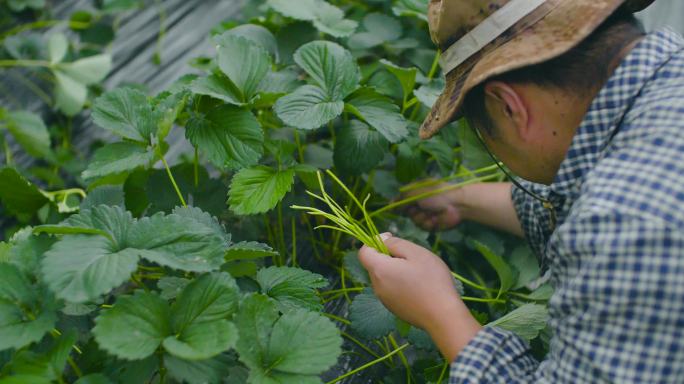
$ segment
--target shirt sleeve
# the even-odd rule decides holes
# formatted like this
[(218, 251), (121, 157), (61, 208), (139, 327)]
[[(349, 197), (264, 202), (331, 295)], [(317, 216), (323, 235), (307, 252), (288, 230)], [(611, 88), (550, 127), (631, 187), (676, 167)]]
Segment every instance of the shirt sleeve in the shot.
[[(544, 250), (546, 245), (554, 229), (554, 224), (549, 210), (545, 208), (541, 202), (531, 196), (523, 190), (513, 184), (511, 194), (513, 204), (527, 240), (533, 252), (539, 260), (543, 260)], [(548, 199), (550, 194), (549, 187), (544, 185), (536, 184), (523, 180), (519, 180), (519, 184), (524, 188), (532, 192), (541, 197)]]
[(682, 228), (654, 219), (616, 213), (603, 214), (588, 212), (563, 224), (551, 240), (564, 264), (557, 264), (555, 273), (563, 275), (549, 304), (551, 334), (550, 352), (542, 362), (535, 361), (524, 341), (513, 334), (495, 327), (486, 327), (468, 344), (451, 365), (449, 383), (509, 383), (517, 384), (548, 383), (560, 384), (589, 383), (684, 383), (684, 286), (681, 281), (684, 270), (684, 239)]

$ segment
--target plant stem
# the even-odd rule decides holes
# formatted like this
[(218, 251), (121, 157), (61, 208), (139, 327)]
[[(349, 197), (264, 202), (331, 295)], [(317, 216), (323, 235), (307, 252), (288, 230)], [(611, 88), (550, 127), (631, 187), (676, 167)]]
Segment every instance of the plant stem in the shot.
[[(341, 335), (349, 340), (377, 359), (380, 359), (381, 357), (373, 351), (367, 346), (352, 336), (345, 332), (341, 332)], [(390, 364), (386, 363), (385, 364), (389, 366), (389, 365)]]
[(278, 224), (278, 239), (280, 246), (281, 251), (280, 254), (280, 260), (279, 265), (281, 266), (285, 264), (284, 260), (286, 259), (287, 251), (287, 247), (285, 241), (284, 228), (283, 217), (282, 206), (282, 202), (279, 202), (277, 206)]
[(162, 56), (163, 41), (166, 34), (166, 10), (162, 3), (162, 0), (155, 0), (155, 3), (158, 9), (159, 15), (159, 21), (160, 25), (159, 28), (159, 32), (156, 44), (155, 52), (154, 57), (154, 61), (157, 65), (161, 64)]
[(187, 207), (187, 205), (183, 196), (179, 188), (168, 164), (166, 160), (159, 147), (157, 147), (157, 151), (160, 158), (167, 172), (167, 174), (176, 192), (183, 207)]
[(449, 366), (450, 365), (448, 361), (445, 361), (443, 368), (437, 381), (437, 384), (441, 384), (443, 379), (444, 379), (446, 373)]
[(81, 376), (82, 378), (83, 374), (82, 372), (75, 362), (71, 356), (67, 356), (67, 361), (70, 366), (74, 372), (76, 376), (80, 378)]
[(351, 305), (352, 301), (348, 294), (348, 291), (346, 285), (346, 271), (342, 266), (340, 269), (340, 274), (342, 290), (344, 297), (348, 304)]
[(301, 141), (299, 133), (297, 129), (295, 129), (294, 132), (294, 136), (299, 158), (299, 162), (303, 164), (304, 162), (304, 149), (301, 143)]
[(505, 304), (506, 302), (505, 300), (499, 299), (486, 299), (473, 297), (463, 296), (460, 298), (464, 301), (475, 302), (486, 303), (490, 303)]
[(29, 30), (48, 28), (56, 25), (62, 23), (67, 23), (70, 28), (75, 29), (85, 29), (89, 28), (91, 24), (89, 23), (73, 21), (55, 20), (42, 20), (35, 22), (24, 24), (9, 30), (1, 34), (0, 35), (0, 42), (4, 41), (8, 37)]
[(13, 166), (13, 158), (10, 146), (6, 139), (4, 139), (3, 142), (4, 149), (5, 153), (5, 157), (6, 165), (9, 166)]
[(453, 277), (460, 281), (464, 284), (476, 289), (487, 292), (498, 292), (498, 290), (496, 289), (489, 288), (478, 284), (452, 271), (451, 273)]
[(0, 67), (46, 67), (46, 68), (51, 66), (50, 62), (46, 61), (38, 60), (0, 60)]
[(414, 190), (432, 186), (438, 185), (442, 183), (452, 181), (452, 180), (468, 176), (474, 177), (477, 174), (490, 172), (498, 170), (498, 165), (494, 165), (482, 168), (472, 171), (468, 170), (448, 176), (443, 178), (437, 179), (430, 179), (414, 183), (402, 187), (398, 190), (403, 193)]
[(370, 367), (386, 360), (390, 358), (396, 354), (401, 352), (410, 345), (406, 343), (393, 351), (378, 359), (372, 361), (362, 366), (344, 374), (335, 379), (334, 379), (325, 384), (333, 384), (338, 382), (346, 378), (366, 369)]
[(194, 184), (196, 188), (198, 187), (199, 183), (199, 156), (198, 149), (196, 146), (194, 149), (194, 158), (193, 162), (194, 168)]
[(371, 218), (385, 212), (389, 211), (408, 204), (434, 196), (453, 190), (461, 188), (467, 185), (473, 184), (490, 180), (499, 176), (498, 173), (493, 175), (483, 176), (460, 183), (451, 185), (417, 195), (389, 204), (369, 214)]
[(348, 320), (343, 318), (329, 313), (323, 312), (322, 314), (327, 317), (334, 320), (344, 324), (347, 325), (351, 325), (351, 322)]
[(291, 263), (293, 267), (297, 267), (297, 249), (296, 228), (296, 221), (294, 215), (291, 219), (292, 239)]
[[(411, 384), (414, 380), (411, 379), (413, 379), (410, 366), (407, 359), (402, 351), (399, 352), (399, 357), (406, 370), (407, 378), (407, 384)], [(391, 333), (388, 338), (393, 348), (398, 348), (398, 345), (393, 335)]]
[(52, 107), (52, 100), (49, 95), (45, 92), (37, 85), (27, 77), (23, 76), (18, 73), (11, 72), (11, 76), (21, 83), (34, 93), (37, 96), (42, 99), (45, 104)]
[(431, 81), (435, 76), (439, 67), (439, 61), (441, 57), (441, 52), (437, 51), (434, 59), (432, 65), (430, 72), (428, 74), (428, 80)]
[(360, 292), (364, 290), (364, 288), (362, 287), (352, 287), (348, 288), (340, 289), (325, 291), (319, 292), (319, 295), (327, 295), (340, 293), (349, 292)]

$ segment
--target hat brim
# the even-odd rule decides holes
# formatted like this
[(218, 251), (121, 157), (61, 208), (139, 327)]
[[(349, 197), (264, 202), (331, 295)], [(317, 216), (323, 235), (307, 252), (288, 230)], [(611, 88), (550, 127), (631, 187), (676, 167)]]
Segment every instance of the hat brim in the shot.
[[(474, 65), (461, 65), (447, 75), (445, 88), (428, 115), (420, 130), (421, 138), (426, 139), (435, 135), (439, 130), (452, 121), (462, 116), (461, 109), (465, 96), (469, 91), (489, 78), (523, 67), (538, 64), (557, 57), (567, 52), (586, 38), (608, 18), (616, 9), (625, 4), (624, 0), (568, 0), (560, 2), (543, 18), (531, 26), (519, 32), (509, 40), (481, 57)], [(633, 12), (640, 10), (651, 4), (653, 0), (641, 1), (639, 7), (632, 8)]]

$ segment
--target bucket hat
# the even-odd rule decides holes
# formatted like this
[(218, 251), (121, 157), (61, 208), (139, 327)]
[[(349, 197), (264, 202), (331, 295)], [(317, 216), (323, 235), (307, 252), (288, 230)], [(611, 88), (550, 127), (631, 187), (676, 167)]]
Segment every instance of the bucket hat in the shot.
[(649, 6), (655, 0), (429, 0), (428, 17), (431, 37), (442, 51), (440, 63), (446, 76), (446, 86), (421, 127), (420, 134), (423, 139), (430, 138), (450, 122), (462, 116), (461, 109), (465, 95), (469, 91), (489, 78), (523, 67), (538, 64), (562, 55), (577, 45), (594, 31), (613, 13), (622, 5), (632, 12), (637, 12)]

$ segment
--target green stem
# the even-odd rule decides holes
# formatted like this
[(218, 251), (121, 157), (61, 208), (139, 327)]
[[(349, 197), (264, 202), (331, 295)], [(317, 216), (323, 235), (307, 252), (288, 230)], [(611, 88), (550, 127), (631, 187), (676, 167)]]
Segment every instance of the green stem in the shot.
[(431, 69), (428, 75), (428, 80), (431, 81), (435, 76), (439, 67), (439, 61), (441, 57), (441, 52), (437, 51), (434, 59), (432, 65)]
[(79, 377), (79, 378), (83, 376), (83, 373), (82, 372), (75, 362), (71, 356), (67, 356), (67, 361), (69, 365), (72, 369), (77, 377)]
[(348, 294), (348, 291), (346, 285), (346, 270), (342, 267), (340, 270), (341, 285), (343, 290), (343, 294), (348, 304), (351, 305), (352, 301)]
[(490, 303), (505, 304), (506, 302), (505, 300), (499, 299), (486, 299), (474, 297), (463, 296), (460, 298), (464, 301), (475, 302), (486, 303)]
[(0, 42), (4, 41), (8, 37), (29, 30), (48, 28), (56, 25), (62, 23), (68, 23), (68, 26), (72, 29), (85, 29), (89, 28), (91, 24), (89, 23), (73, 21), (55, 20), (42, 20), (35, 22), (24, 24), (9, 30), (1, 34), (0, 35)]
[(327, 384), (333, 384), (338, 382), (348, 377), (355, 375), (355, 374), (371, 367), (390, 358), (396, 354), (401, 352), (410, 345), (408, 343), (399, 347), (393, 351), (378, 359), (374, 360), (340, 376), (326, 383)]
[(351, 325), (351, 322), (348, 320), (343, 318), (329, 313), (323, 312), (322, 314), (327, 317), (334, 320), (344, 324), (347, 325)]
[(291, 258), (291, 262), (293, 267), (297, 267), (297, 248), (296, 227), (296, 221), (294, 215), (291, 219), (292, 237), (292, 245)]
[(159, 11), (159, 21), (160, 25), (159, 28), (159, 32), (156, 44), (155, 52), (154, 57), (154, 61), (157, 65), (161, 64), (162, 50), (163, 41), (166, 34), (166, 10), (162, 3), (162, 0), (155, 0), (155, 3)]
[(460, 281), (464, 284), (476, 289), (487, 292), (498, 292), (498, 289), (494, 289), (483, 286), (476, 283), (452, 271), (451, 273), (453, 277)]
[(437, 384), (441, 384), (443, 379), (445, 378), (446, 373), (449, 366), (450, 365), (448, 361), (445, 361), (445, 363), (443, 367), (439, 377), (437, 381)]
[(157, 151), (160, 158), (166, 170), (168, 176), (176, 192), (183, 207), (187, 207), (187, 205), (183, 196), (179, 188), (168, 164), (164, 156), (159, 148), (160, 147), (157, 147)]
[(199, 183), (199, 152), (197, 147), (195, 147), (194, 150), (194, 158), (193, 162), (194, 168), (193, 166), (194, 172), (194, 183), (195, 187), (198, 187)]
[(47, 68), (51, 66), (51, 63), (47, 61), (37, 60), (0, 60), (0, 67), (45, 67)]
[(319, 295), (328, 295), (340, 293), (349, 292), (360, 292), (364, 290), (364, 288), (362, 287), (352, 287), (348, 288), (340, 289), (324, 291), (319, 292)]
[(453, 190), (461, 188), (467, 185), (473, 184), (490, 180), (499, 176), (496, 174), (480, 177), (456, 184), (451, 185), (406, 198), (387, 205), (369, 214), (371, 218), (385, 212), (389, 211), (408, 204), (434, 196)]
[(4, 149), (5, 153), (5, 157), (6, 165), (9, 166), (13, 166), (13, 158), (10, 146), (6, 139), (4, 139), (3, 142)]
[(52, 100), (50, 96), (45, 92), (37, 85), (27, 77), (23, 76), (18, 73), (11, 72), (11, 76), (25, 86), (30, 90), (37, 96), (42, 99), (45, 104), (52, 107)]
[[(367, 346), (352, 336), (345, 332), (341, 332), (341, 335), (345, 338), (349, 340), (377, 359), (380, 359), (381, 357), (373, 351)], [(385, 363), (385, 364), (389, 366), (389, 363)]]
[(298, 130), (294, 129), (294, 136), (299, 158), (299, 162), (303, 164), (304, 162), (304, 148), (303, 148)]
[(279, 202), (277, 206), (278, 226), (278, 239), (280, 246), (280, 260), (279, 265), (281, 266), (285, 264), (284, 261), (286, 259), (287, 249), (285, 241), (284, 228), (283, 217), (282, 206), (282, 202)]
[(457, 179), (469, 176), (473, 177), (478, 174), (491, 172), (495, 171), (499, 169), (498, 165), (493, 165), (486, 167), (482, 168), (472, 171), (468, 170), (451, 175), (438, 179), (430, 179), (414, 183), (402, 187), (398, 190), (403, 193), (418, 189), (434, 186)]
[[(407, 384), (411, 384), (414, 380), (411, 379), (413, 379), (411, 371), (411, 368), (406, 357), (402, 351), (399, 352), (399, 357), (406, 370), (407, 378)], [(393, 348), (397, 349), (398, 345), (393, 335), (391, 333), (388, 338)]]

